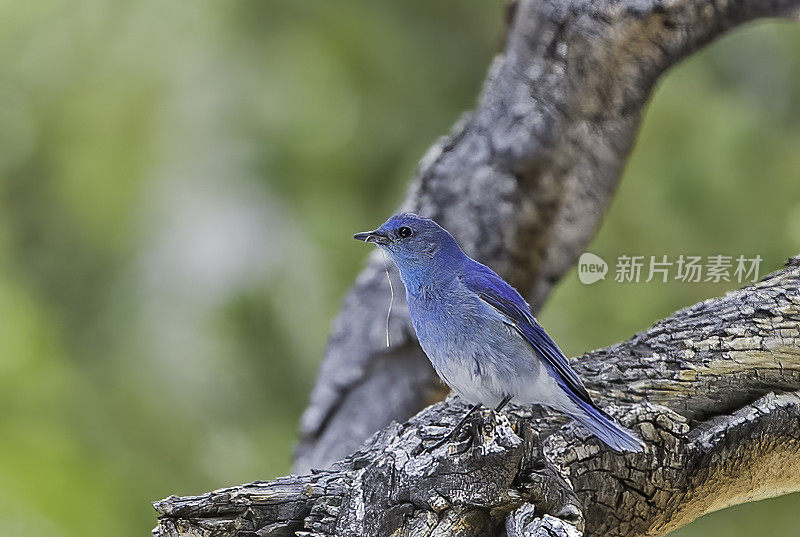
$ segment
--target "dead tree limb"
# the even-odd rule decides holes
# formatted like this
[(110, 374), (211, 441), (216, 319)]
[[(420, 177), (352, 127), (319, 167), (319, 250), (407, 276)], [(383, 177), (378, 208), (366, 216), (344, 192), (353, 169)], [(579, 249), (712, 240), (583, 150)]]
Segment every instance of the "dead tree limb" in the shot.
[[(797, 11), (800, 0), (522, 0), (512, 4), (505, 51), (492, 62), (476, 110), (466, 115), (447, 136), (438, 141), (423, 160), (402, 207), (434, 218), (452, 231), (469, 254), (492, 267), (522, 291), (537, 310), (552, 287), (574, 263), (593, 236), (613, 196), (623, 166), (634, 139), (642, 110), (656, 81), (673, 64), (731, 28), (761, 17), (789, 15)], [(295, 471), (323, 468), (351, 453), (370, 435), (393, 421), (404, 421), (444, 395), (399, 306), (392, 329), (393, 350), (384, 349), (383, 318), (386, 306), (386, 284), (379, 259), (374, 256), (349, 293), (335, 323), (321, 371), (302, 421)]]
[(170, 497), (155, 504), (160, 516), (157, 537), (281, 535), (346, 536), (486, 536), (574, 536), (585, 530), (588, 535), (621, 536), (662, 535), (708, 512), (730, 505), (800, 490), (800, 257), (790, 260), (786, 268), (749, 287), (684, 309), (626, 342), (582, 356), (572, 363), (588, 380), (593, 395), (623, 423), (635, 429), (648, 444), (644, 454), (616, 454), (573, 423), (565, 424), (560, 416), (517, 406), (501, 416), (487, 410), (470, 423), (474, 436), (429, 452), (423, 450), (454, 425), (465, 409), (456, 398), (431, 406), (404, 424), (395, 423), (375, 435), (354, 454), (324, 470), (220, 490), (195, 497)]
[[(800, 261), (746, 289), (683, 310), (627, 342), (583, 356), (573, 363), (599, 401), (624, 423), (636, 429), (649, 444), (645, 454), (615, 454), (557, 416), (517, 407), (500, 416), (487, 411), (473, 420), (474, 440), (447, 445), (428, 454), (423, 449), (454, 423), (465, 409), (456, 398), (418, 411), (441, 395), (407, 320), (395, 316), (392, 351), (384, 350), (382, 327), (386, 289), (375, 257), (354, 285), (335, 324), (322, 371), (303, 419), (296, 469), (326, 469), (184, 498), (171, 497), (156, 503), (159, 536), (320, 535), (536, 536), (541, 535), (662, 535), (705, 513), (728, 505), (800, 490)], [(520, 0), (513, 5), (505, 51), (492, 63), (477, 109), (463, 118), (424, 158), (403, 207), (437, 219), (455, 234), (468, 253), (497, 269), (538, 307), (591, 239), (615, 191), (622, 167), (633, 142), (641, 112), (656, 81), (671, 65), (733, 27), (758, 18), (796, 14), (800, 0)]]

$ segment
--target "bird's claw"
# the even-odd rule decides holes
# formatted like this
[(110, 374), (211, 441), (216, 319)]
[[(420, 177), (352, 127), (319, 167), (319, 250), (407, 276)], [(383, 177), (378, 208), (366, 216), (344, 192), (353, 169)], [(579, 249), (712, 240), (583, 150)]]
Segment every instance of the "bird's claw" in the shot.
[(459, 442), (469, 439), (470, 443), (475, 439), (475, 432), (471, 424), (467, 424), (458, 429), (454, 429), (434, 444), (424, 449), (425, 452), (430, 453), (441, 447), (450, 441), (455, 440)]

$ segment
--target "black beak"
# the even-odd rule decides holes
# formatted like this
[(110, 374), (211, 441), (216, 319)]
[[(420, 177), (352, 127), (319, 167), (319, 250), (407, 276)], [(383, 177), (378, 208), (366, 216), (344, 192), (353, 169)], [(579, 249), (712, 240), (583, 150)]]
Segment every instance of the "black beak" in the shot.
[(354, 235), (354, 239), (366, 242), (371, 242), (375, 243), (379, 245), (384, 245), (388, 244), (392, 242), (389, 237), (385, 233), (375, 230), (376, 231), (361, 232)]

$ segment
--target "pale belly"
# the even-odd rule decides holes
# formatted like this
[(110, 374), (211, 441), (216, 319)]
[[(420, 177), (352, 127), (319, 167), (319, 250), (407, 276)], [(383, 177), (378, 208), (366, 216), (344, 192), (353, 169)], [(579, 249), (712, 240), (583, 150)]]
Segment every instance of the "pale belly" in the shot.
[(417, 302), (409, 305), (412, 309), (412, 319), (421, 345), (441, 379), (461, 397), (472, 404), (479, 403), (489, 407), (495, 407), (507, 396), (512, 396), (512, 402), (524, 404), (538, 403), (559, 408), (564, 394), (548, 373), (533, 348), (510, 326), (504, 323), (499, 313), (476, 297), (474, 301), (461, 302), (457, 308), (444, 309)]

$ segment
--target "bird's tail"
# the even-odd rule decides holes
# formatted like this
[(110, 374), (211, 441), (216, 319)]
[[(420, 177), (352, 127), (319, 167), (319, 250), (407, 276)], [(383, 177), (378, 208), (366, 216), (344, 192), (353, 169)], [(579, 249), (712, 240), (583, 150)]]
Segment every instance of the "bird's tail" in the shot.
[(614, 450), (621, 451), (642, 452), (645, 446), (644, 442), (632, 432), (618, 424), (605, 412), (591, 403), (569, 393), (572, 401), (579, 407), (568, 414)]

